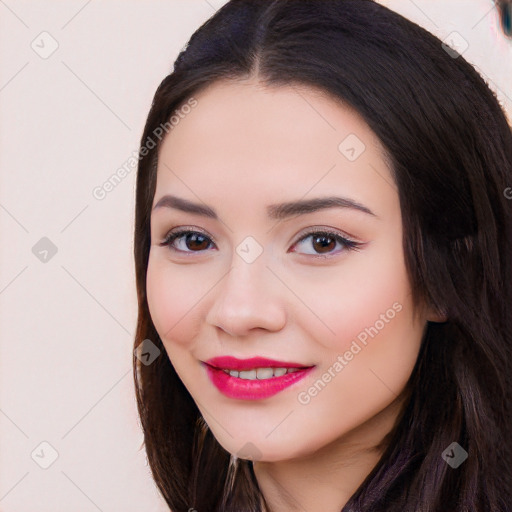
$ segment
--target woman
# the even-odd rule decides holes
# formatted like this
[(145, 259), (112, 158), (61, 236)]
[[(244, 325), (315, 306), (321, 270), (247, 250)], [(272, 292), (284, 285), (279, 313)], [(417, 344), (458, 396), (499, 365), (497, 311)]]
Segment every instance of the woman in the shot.
[(139, 307), (135, 348), (148, 343), (159, 357), (134, 358), (134, 377), (147, 454), (154, 479), (172, 511), (282, 511), (287, 510), (439, 512), (507, 511), (511, 502), (511, 323), (506, 306), (511, 303), (511, 232), (512, 134), (497, 99), (473, 67), (425, 30), (372, 0), (333, 0), (328, 2), (231, 0), (196, 31), (157, 90), (142, 137), (137, 182), (134, 248)]

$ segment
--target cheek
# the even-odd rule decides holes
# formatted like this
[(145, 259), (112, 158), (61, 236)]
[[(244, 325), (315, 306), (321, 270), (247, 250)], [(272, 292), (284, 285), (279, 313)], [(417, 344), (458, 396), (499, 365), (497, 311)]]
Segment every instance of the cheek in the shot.
[[(181, 345), (186, 345), (194, 338), (193, 331), (197, 327), (199, 310), (201, 299), (213, 284), (208, 285), (208, 280), (205, 275), (206, 281), (198, 279), (197, 270), (192, 272), (192, 265), (187, 267), (172, 265), (159, 255), (154, 255), (150, 254), (146, 282), (148, 306), (152, 320), (159, 335), (163, 342), (170, 340)], [(205, 286), (197, 286), (202, 282)]]
[[(355, 255), (350, 266), (340, 266), (338, 271), (329, 273), (328, 279), (318, 281), (328, 284), (309, 283), (308, 287), (315, 287), (306, 294), (311, 298), (311, 310), (317, 313), (317, 317), (322, 320), (322, 325), (314, 318), (310, 325), (321, 326), (322, 336), (314, 336), (329, 350), (346, 351), (354, 339), (363, 339), (368, 335), (368, 331), (381, 330), (396, 322), (396, 317), (406, 315), (396, 310), (409, 311), (411, 299), (409, 282), (407, 277), (404, 263), (397, 257), (389, 258), (382, 252), (367, 256)], [(351, 264), (357, 260), (357, 264)]]

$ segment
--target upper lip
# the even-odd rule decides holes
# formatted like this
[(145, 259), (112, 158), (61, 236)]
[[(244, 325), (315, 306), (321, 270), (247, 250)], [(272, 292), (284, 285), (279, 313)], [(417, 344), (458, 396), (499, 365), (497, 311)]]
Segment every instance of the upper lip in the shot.
[(219, 356), (207, 360), (206, 364), (220, 369), (239, 370), (243, 370), (257, 368), (308, 368), (314, 365), (305, 365), (300, 363), (287, 361), (280, 361), (263, 357), (255, 357), (247, 359), (241, 359), (231, 356)]

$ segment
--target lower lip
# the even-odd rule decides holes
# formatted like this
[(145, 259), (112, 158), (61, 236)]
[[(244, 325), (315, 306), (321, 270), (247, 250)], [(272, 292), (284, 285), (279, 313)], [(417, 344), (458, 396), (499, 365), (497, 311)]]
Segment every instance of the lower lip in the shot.
[(230, 398), (245, 400), (255, 400), (264, 399), (272, 396), (287, 388), (306, 377), (315, 367), (312, 367), (300, 370), (277, 377), (259, 380), (250, 380), (233, 377), (222, 370), (215, 368), (203, 363), (210, 379), (220, 392)]

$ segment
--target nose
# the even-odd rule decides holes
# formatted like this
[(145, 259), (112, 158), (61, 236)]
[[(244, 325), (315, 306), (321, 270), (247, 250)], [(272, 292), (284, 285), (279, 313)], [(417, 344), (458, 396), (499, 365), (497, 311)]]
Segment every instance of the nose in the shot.
[(497, 2), (500, 13), (500, 17), (502, 29), (506, 36), (512, 38), (512, 0), (498, 0)]
[(217, 293), (213, 301), (213, 305), (208, 314), (206, 319), (209, 324), (219, 328), (234, 337), (243, 337), (255, 329), (263, 329), (271, 331), (278, 331), (284, 327), (286, 320), (286, 313), (284, 303), (284, 296), (285, 288), (275, 276), (273, 272), (267, 268), (265, 259), (261, 257), (252, 263), (248, 263), (238, 256), (234, 255), (233, 264), (230, 270), (216, 287)]

